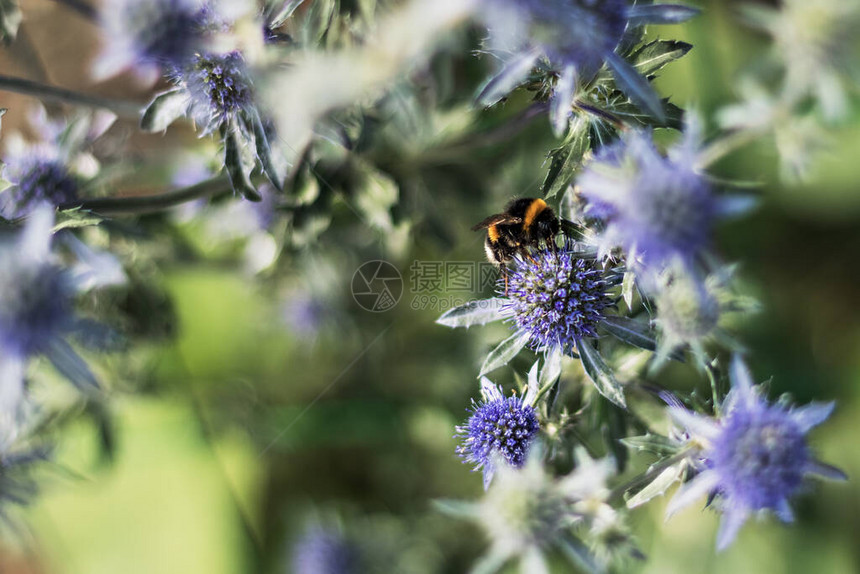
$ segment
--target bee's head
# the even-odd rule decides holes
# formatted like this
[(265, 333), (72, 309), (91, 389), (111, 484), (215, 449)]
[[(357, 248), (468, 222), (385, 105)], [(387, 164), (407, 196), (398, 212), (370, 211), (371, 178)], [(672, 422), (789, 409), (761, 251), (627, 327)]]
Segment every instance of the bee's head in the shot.
[(538, 216), (533, 224), (537, 237), (546, 238), (554, 236), (558, 234), (560, 230), (560, 224), (558, 219), (551, 208), (547, 207)]

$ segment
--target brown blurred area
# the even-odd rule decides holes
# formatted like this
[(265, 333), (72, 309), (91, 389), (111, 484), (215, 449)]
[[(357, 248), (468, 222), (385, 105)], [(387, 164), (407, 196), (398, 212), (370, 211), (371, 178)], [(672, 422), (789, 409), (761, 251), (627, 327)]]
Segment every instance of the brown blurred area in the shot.
[(0, 547), (0, 573), (5, 574), (42, 574), (46, 571), (39, 565), (39, 561), (33, 556), (23, 556), (13, 551)]
[[(144, 85), (134, 74), (127, 72), (102, 82), (93, 81), (90, 74), (92, 63), (102, 48), (97, 24), (62, 2), (54, 0), (21, 0), (23, 19), (16, 39), (10, 46), (0, 46), (0, 74), (34, 81), (91, 95), (132, 102), (143, 108), (156, 91), (168, 86), (164, 80), (153, 86)], [(164, 134), (144, 134), (137, 128), (138, 117), (120, 117), (102, 143), (103, 149), (94, 151), (122, 157), (131, 167), (122, 182), (121, 189), (113, 190), (110, 194), (133, 195), (164, 191), (165, 179), (150, 170), (144, 178), (134, 167), (136, 161), (159, 165), (171, 160), (177, 146), (188, 145), (196, 140), (193, 130), (188, 124), (177, 123)], [(40, 102), (37, 98), (7, 91), (0, 86), (0, 108), (6, 108), (0, 135), (0, 150), (3, 150), (3, 135), (17, 131), (30, 138), (34, 135), (28, 120), (30, 112)], [(61, 118), (74, 110), (75, 106), (54, 103), (44, 105), (52, 117)], [(87, 0), (93, 6), (98, 8), (99, 1)]]

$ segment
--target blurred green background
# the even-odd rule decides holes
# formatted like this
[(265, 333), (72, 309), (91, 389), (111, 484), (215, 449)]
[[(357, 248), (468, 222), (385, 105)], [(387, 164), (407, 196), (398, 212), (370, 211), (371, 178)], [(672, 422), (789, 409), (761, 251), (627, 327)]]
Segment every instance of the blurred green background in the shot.
[[(0, 572), (84, 574), (288, 572), (292, 546), (311, 520), (333, 519), (392, 557), (390, 572), (464, 572), (485, 546), (479, 529), (438, 514), (430, 505), (434, 498), (477, 498), (482, 481), (455, 457), (453, 432), (478, 389), (474, 377), (483, 356), (505, 328), (453, 332), (433, 323), (443, 308), (413, 309), (408, 280), (411, 261), (482, 261), (481, 238), (468, 228), (514, 195), (536, 195), (545, 170), (543, 156), (554, 144), (544, 117), (500, 145), (476, 146), (420, 166), (389, 166), (410, 191), (401, 197), (403, 213), (414, 219), (414, 242), (400, 250), (361, 230), (347, 203), (335, 200), (335, 219), (316, 247), (286, 254), (283, 276), (251, 278), (235, 253), (161, 264), (160, 285), (174, 301), (176, 339), (144, 346), (108, 360), (104, 371), (114, 377), (109, 407), (115, 426), (115, 459), (108, 465), (99, 457), (97, 432), (87, 420), (74, 425), (59, 444), (57, 458), (70, 473), (49, 476), (35, 505), (25, 512), (29, 541), (0, 546)], [(797, 501), (798, 523), (789, 529), (771, 518), (748, 524), (730, 550), (715, 555), (716, 513), (691, 508), (664, 524), (662, 500), (630, 513), (633, 531), (648, 560), (625, 564), (630, 573), (860, 573), (860, 451), (853, 442), (860, 433), (860, 286), (854, 266), (860, 257), (860, 118), (856, 111), (846, 127), (832, 132), (832, 146), (816, 161), (810, 181), (796, 185), (779, 184), (775, 152), (767, 142), (746, 148), (716, 166), (721, 176), (765, 182), (763, 206), (750, 217), (721, 226), (717, 246), (726, 261), (739, 261), (743, 288), (761, 300), (762, 313), (735, 321), (736, 336), (749, 347), (751, 367), (760, 381), (772, 376), (771, 395), (790, 392), (797, 401), (838, 400), (836, 414), (812, 435), (819, 458), (844, 469), (852, 480), (844, 484), (824, 483)], [(766, 38), (738, 24), (737, 2), (703, 2), (704, 14), (686, 25), (651, 29), (650, 36), (685, 40), (696, 46), (685, 59), (668, 67), (657, 82), (661, 93), (706, 115), (735, 99), (734, 79), (768, 50)], [(24, 2), (25, 27), (54, 82), (81, 89), (87, 84), (54, 57), (59, 44), (79, 50), (84, 60), (92, 53), (94, 30), (49, 1)], [(354, 303), (349, 290), (354, 268), (373, 258), (394, 262), (408, 281), (402, 301), (391, 311), (370, 314)], [(462, 102), (486, 74), (488, 62), (471, 60), (466, 49), (475, 36), (465, 33), (454, 85)], [(167, 157), (170, 147), (195, 141), (180, 129), (163, 138), (129, 136), (133, 150)], [(706, 388), (708, 382), (688, 368), (672, 368), (658, 381), (672, 388)], [(296, 321), (290, 305), (306, 295), (325, 293), (325, 305), (304, 309), (314, 320)], [(27, 103), (26, 98), (8, 98), (4, 130), (15, 129), (16, 110)], [(485, 112), (478, 123), (499, 124), (518, 104), (512, 101), (506, 109)], [(186, 229), (196, 253), (208, 256), (203, 230)], [(3, 57), (23, 75), (32, 74), (17, 53)], [(120, 80), (98, 89), (111, 95), (125, 92)], [(65, 30), (53, 44), (43, 34), (58, 27)], [(460, 113), (452, 98), (449, 112)]]

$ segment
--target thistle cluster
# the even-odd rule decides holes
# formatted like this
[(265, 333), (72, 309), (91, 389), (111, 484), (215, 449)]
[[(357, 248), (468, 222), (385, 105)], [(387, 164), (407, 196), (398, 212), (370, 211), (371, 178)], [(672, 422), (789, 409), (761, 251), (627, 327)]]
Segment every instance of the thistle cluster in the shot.
[[(101, 80), (127, 71), (159, 88), (140, 115), (134, 103), (130, 114), (145, 132), (161, 132), (184, 117), (202, 139), (205, 169), (172, 191), (147, 194), (138, 189), (164, 177), (164, 167), (127, 175), (136, 187), (119, 191), (102, 168), (95, 140), (114, 122), (112, 113), (75, 114), (61, 124), (38, 118), (33, 139), (4, 134), (0, 214), (0, 503), (26, 501), (36, 491), (29, 468), (49, 455), (33, 437), (43, 405), (38, 393), (58, 375), (76, 385), (68, 412), (101, 412), (103, 367), (93, 368), (88, 351), (103, 351), (121, 336), (90, 316), (105, 302), (115, 312), (112, 323), (142, 341), (175, 331), (176, 315), (158, 272), (168, 261), (234, 263), (278, 299), (270, 314), (302, 353), (326, 330), (336, 344), (364, 338), (341, 300), (353, 258), (380, 243), (394, 258), (407, 255), (419, 230), (446, 229), (465, 209), (448, 196), (448, 177), (477, 169), (462, 150), (517, 147), (510, 143), (534, 117), (548, 112), (552, 130), (534, 136), (554, 139), (538, 197), (486, 219), (488, 253), (499, 274), (492, 293), (446, 311), (436, 322), (455, 329), (498, 323), (475, 334), (478, 345), (462, 345), (464, 354), (484, 349), (471, 390), (471, 405), (461, 396), (460, 425), (431, 413), (458, 442), (448, 453), (477, 490), (484, 485), (478, 501), (439, 505), (476, 522), (488, 536), (488, 549), (473, 571), (493, 574), (515, 562), (523, 572), (543, 574), (561, 557), (589, 571), (601, 572), (639, 555), (625, 512), (678, 488), (667, 507), (670, 515), (701, 499), (722, 518), (716, 546), (727, 549), (750, 517), (768, 514), (793, 522), (792, 501), (814, 476), (844, 480), (844, 473), (816, 459), (809, 433), (831, 416), (835, 403), (793, 406), (755, 385), (730, 320), (757, 307), (744, 293), (735, 266), (722, 261), (716, 236), (726, 218), (743, 216), (760, 201), (713, 166), (739, 145), (769, 134), (793, 173), (808, 167), (810, 143), (848, 114), (853, 63), (844, 46), (859, 30), (860, 9), (837, 1), (786, 0), (780, 8), (751, 10), (748, 18), (773, 39), (772, 82), (744, 81), (740, 102), (704, 119), (660, 96), (652, 80), (693, 46), (644, 33), (644, 26), (682, 23), (699, 12), (689, 6), (633, 0), (412, 0), (404, 3), (271, 0), (263, 4), (210, 0), (104, 0), (97, 19), (104, 43), (93, 76)], [(367, 571), (372, 548), (337, 526), (309, 528), (288, 553), (295, 573), (345, 574)], [(474, 100), (450, 70), (461, 63), (450, 30), (467, 23), (481, 28), (482, 48), (502, 63)], [(129, 103), (42, 86), (42, 95), (126, 113)], [(251, 316), (254, 306), (213, 292), (214, 308), (226, 317)], [(481, 188), (511, 191), (507, 160), (498, 181), (489, 173), (473, 179)], [(694, 393), (676, 397), (665, 368), (672, 360)], [(115, 369), (112, 379), (143, 378), (134, 357)], [(501, 124), (485, 130), (484, 108), (502, 101), (516, 113), (491, 112)], [(264, 409), (278, 393), (254, 386), (254, 403)], [(13, 38), (12, 18), (0, 11), (2, 40)], [(380, 571), (408, 571), (392, 558)], [(626, 449), (649, 452), (646, 465)], [(231, 189), (253, 203), (225, 199)], [(127, 291), (104, 291), (132, 279)], [(312, 262), (324, 252), (330, 268)], [(268, 453), (286, 431), (259, 452)], [(185, 203), (182, 213), (161, 213)]]
[(515, 271), (510, 275), (507, 297), (508, 301), (503, 311), (511, 317), (518, 330), (529, 336), (529, 346), (536, 349), (558, 348), (568, 353), (572, 352), (583, 338), (597, 338), (597, 327), (604, 318), (606, 311), (615, 305), (608, 293), (612, 286), (602, 263), (596, 259), (583, 257), (568, 246), (561, 250), (545, 250), (537, 252), (533, 257), (518, 260)]

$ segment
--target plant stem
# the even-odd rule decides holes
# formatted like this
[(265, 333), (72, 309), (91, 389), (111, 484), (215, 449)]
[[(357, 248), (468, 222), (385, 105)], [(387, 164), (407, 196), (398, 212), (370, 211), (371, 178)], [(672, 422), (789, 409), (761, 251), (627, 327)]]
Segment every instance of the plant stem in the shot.
[(742, 130), (729, 133), (711, 142), (702, 150), (696, 166), (703, 170), (732, 152), (754, 141), (762, 135), (761, 131), (751, 130)]
[(117, 197), (82, 200), (65, 204), (59, 206), (61, 210), (78, 208), (84, 210), (95, 212), (101, 215), (132, 215), (156, 212), (196, 199), (226, 192), (232, 189), (229, 179), (223, 175), (219, 175), (196, 184), (176, 190), (154, 195)]
[(97, 10), (87, 3), (82, 0), (53, 0), (56, 2), (66, 6), (73, 10), (83, 17), (94, 22), (98, 20), (98, 14)]
[(0, 91), (8, 91), (37, 97), (45, 101), (57, 103), (70, 103), (95, 108), (103, 108), (108, 109), (123, 117), (136, 119), (140, 117), (142, 105), (128, 101), (111, 99), (82, 93), (25, 79), (0, 74)]

